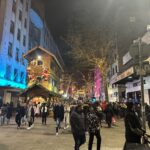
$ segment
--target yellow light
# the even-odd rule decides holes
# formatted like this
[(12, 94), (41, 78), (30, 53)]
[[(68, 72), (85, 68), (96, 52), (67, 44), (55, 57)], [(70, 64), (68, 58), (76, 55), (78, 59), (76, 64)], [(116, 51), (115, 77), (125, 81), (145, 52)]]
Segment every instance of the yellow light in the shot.
[(42, 58), (39, 54), (37, 58), (39, 59), (37, 60), (41, 60), (41, 58)]

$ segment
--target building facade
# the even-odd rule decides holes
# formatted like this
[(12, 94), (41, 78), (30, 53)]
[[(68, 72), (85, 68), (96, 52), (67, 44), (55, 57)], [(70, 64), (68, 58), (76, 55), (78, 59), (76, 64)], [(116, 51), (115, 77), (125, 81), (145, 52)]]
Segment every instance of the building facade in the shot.
[(21, 89), (27, 88), (26, 87), (26, 72), (27, 62), (22, 56), (26, 53), (28, 49), (29, 33), (29, 13), (31, 1), (29, 0), (5, 0), (0, 1), (0, 7), (3, 9), (0, 9), (0, 23), (1, 21), (0, 30), (0, 65), (0, 86), (2, 90), (1, 91), (0, 95), (4, 102), (9, 102), (12, 100), (16, 101), (16, 93)]
[(150, 34), (148, 30), (141, 39), (142, 44), (141, 45), (142, 61), (142, 73), (141, 71), (139, 67), (139, 40), (137, 43), (135, 39), (135, 41), (130, 47), (127, 53), (123, 55), (122, 60), (122, 64), (117, 75), (115, 76), (113, 81), (113, 85), (119, 86), (123, 86), (125, 87), (122, 92), (121, 94), (122, 100), (131, 100), (134, 102), (141, 102), (141, 85), (140, 76), (141, 72), (143, 75), (144, 85), (144, 101), (149, 104), (150, 104), (150, 75), (150, 64), (149, 60), (150, 54), (149, 49), (150, 51), (150, 41), (149, 36)]

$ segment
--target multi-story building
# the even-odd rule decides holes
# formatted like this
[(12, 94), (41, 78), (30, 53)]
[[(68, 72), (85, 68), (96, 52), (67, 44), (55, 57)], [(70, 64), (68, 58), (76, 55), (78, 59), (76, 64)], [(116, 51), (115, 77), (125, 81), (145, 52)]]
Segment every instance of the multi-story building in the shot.
[[(136, 102), (140, 102), (141, 100), (141, 85), (140, 76), (141, 72), (139, 68), (139, 40), (138, 43), (133, 43), (130, 47), (128, 51), (122, 58), (122, 66), (120, 67), (118, 75), (114, 78), (114, 80), (113, 84), (116, 85), (124, 85), (125, 88), (124, 89), (122, 92), (122, 98), (134, 100), (132, 101)], [(148, 30), (147, 34), (146, 32), (142, 38), (143, 41), (142, 42), (141, 49), (143, 66), (142, 67), (142, 73), (144, 77), (144, 92), (145, 102), (149, 104), (150, 102), (150, 75), (149, 77), (150, 72), (150, 68), (149, 61), (148, 57), (150, 57), (149, 48), (150, 50), (150, 41), (149, 36), (150, 34)], [(146, 44), (145, 42), (146, 40)]]
[(29, 34), (29, 12), (31, 4), (31, 0), (1, 0), (0, 3), (0, 23), (1, 21), (0, 28), (0, 85), (1, 89), (0, 96), (3, 100), (5, 103), (10, 101), (13, 100), (15, 101), (17, 96), (16, 95), (19, 90), (22, 89), (26, 88), (26, 73), (27, 61), (23, 59), (22, 55), (23, 55), (27, 52), (28, 48)]

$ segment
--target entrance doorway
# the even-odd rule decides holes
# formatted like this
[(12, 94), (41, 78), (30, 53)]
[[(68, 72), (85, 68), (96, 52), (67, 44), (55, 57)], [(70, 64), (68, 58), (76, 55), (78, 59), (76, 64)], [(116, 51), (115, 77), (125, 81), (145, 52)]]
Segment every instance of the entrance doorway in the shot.
[(34, 99), (33, 97), (31, 101), (36, 104), (40, 104), (39, 103), (41, 104), (47, 101), (42, 97), (34, 97)]

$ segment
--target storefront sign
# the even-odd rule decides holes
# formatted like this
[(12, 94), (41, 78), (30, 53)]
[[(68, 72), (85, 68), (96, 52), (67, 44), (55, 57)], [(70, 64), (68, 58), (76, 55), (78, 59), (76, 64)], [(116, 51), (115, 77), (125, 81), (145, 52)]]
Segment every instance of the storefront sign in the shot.
[(121, 80), (133, 74), (134, 72), (134, 68), (132, 67), (130, 68), (129, 69), (125, 71), (117, 77), (117, 81)]
[(124, 65), (132, 59), (132, 58), (129, 52), (127, 53), (123, 56), (123, 65)]

